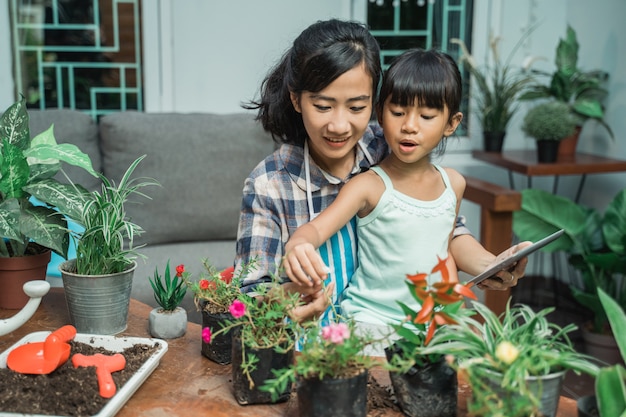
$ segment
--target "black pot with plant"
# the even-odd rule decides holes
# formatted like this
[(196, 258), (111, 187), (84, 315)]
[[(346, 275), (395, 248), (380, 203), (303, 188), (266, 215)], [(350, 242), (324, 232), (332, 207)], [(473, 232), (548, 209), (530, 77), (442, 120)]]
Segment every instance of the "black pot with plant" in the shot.
[(567, 105), (557, 101), (548, 101), (537, 105), (529, 110), (525, 116), (523, 121), (522, 128), (523, 132), (537, 141), (537, 153), (538, 161), (544, 163), (556, 162), (558, 151), (559, 141), (573, 133), (575, 129), (576, 124)]

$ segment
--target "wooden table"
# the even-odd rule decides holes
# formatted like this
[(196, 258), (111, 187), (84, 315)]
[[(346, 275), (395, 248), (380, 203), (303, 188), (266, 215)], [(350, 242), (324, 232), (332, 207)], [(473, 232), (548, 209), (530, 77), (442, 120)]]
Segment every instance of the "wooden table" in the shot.
[[(273, 416), (294, 417), (298, 416), (297, 403), (294, 397), (286, 403), (271, 405), (259, 405), (239, 406), (233, 398), (230, 381), (231, 367), (216, 364), (201, 355), (201, 325), (189, 322), (186, 335), (178, 339), (168, 340), (168, 348), (159, 365), (119, 412), (118, 417), (169, 417), (206, 416), (219, 417), (256, 416), (260, 417)], [(62, 288), (54, 288), (44, 298), (35, 316), (24, 326), (10, 334), (0, 337), (0, 353), (26, 335), (34, 331), (53, 330), (69, 323), (64, 294)], [(146, 320), (152, 307), (135, 300), (131, 300), (127, 330), (119, 336), (149, 337)], [(561, 396), (557, 417), (573, 417), (577, 416), (575, 400)], [(459, 417), (466, 417), (466, 399), (469, 394), (469, 387), (461, 381), (459, 387)], [(389, 386), (389, 379), (384, 371), (377, 369), (372, 372), (380, 384)], [(0, 318), (8, 318), (15, 314), (15, 310), (0, 310)], [(401, 413), (391, 412), (385, 416), (402, 417)], [(381, 413), (372, 412), (369, 416), (381, 416)]]
[(516, 172), (527, 176), (529, 189), (532, 185), (532, 176), (554, 176), (553, 194), (557, 193), (559, 175), (582, 175), (574, 201), (578, 202), (587, 174), (594, 174), (626, 171), (626, 161), (603, 157), (582, 153), (577, 153), (570, 158), (561, 158), (553, 163), (541, 163), (537, 162), (536, 150), (513, 150), (500, 153), (474, 150), (471, 154), (474, 158), (508, 170), (509, 176), (510, 188), (515, 189), (512, 172)]

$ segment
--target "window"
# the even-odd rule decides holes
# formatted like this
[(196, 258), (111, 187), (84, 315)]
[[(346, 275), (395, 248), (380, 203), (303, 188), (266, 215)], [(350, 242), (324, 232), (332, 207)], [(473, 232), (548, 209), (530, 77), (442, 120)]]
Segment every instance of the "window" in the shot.
[(141, 56), (140, 0), (11, 0), (10, 12), (17, 93), (24, 95), (30, 108), (67, 108), (83, 110), (96, 119), (101, 115), (127, 109), (143, 110)]

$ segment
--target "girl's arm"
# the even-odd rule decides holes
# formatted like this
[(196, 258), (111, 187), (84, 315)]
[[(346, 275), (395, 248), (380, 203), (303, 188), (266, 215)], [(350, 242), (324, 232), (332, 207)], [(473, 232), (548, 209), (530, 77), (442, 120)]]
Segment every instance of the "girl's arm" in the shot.
[(326, 278), (329, 271), (317, 251), (319, 247), (353, 218), (357, 214), (363, 215), (373, 207), (372, 202), (373, 191), (377, 189), (376, 185), (382, 184), (375, 173), (368, 172), (358, 175), (344, 185), (334, 202), (320, 213), (314, 220), (300, 227), (294, 232), (285, 246), (285, 253), (283, 265), (286, 274), (296, 284), (309, 287), (320, 285)]

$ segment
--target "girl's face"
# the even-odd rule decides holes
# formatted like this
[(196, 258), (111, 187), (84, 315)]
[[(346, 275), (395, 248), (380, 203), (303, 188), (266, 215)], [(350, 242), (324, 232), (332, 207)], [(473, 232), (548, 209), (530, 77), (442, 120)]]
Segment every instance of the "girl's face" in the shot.
[(390, 97), (384, 103), (383, 112), (379, 117), (379, 121), (383, 128), (384, 136), (393, 154), (403, 162), (410, 163), (424, 159), (428, 161), (427, 157), (437, 146), (444, 136), (449, 136), (453, 134), (462, 119), (462, 113), (458, 112), (450, 118), (447, 106), (442, 110), (419, 106), (416, 99), (413, 106), (401, 106), (390, 102)]
[(326, 171), (342, 179), (348, 176), (354, 166), (354, 154), (353, 149), (366, 130), (371, 116), (373, 103), (373, 95), (372, 78), (365, 70), (364, 65), (359, 65), (344, 73), (324, 89), (318, 92), (303, 91), (300, 95), (291, 92), (291, 99), (295, 109), (302, 114), (304, 125), (308, 135), (310, 153), (315, 162)]

